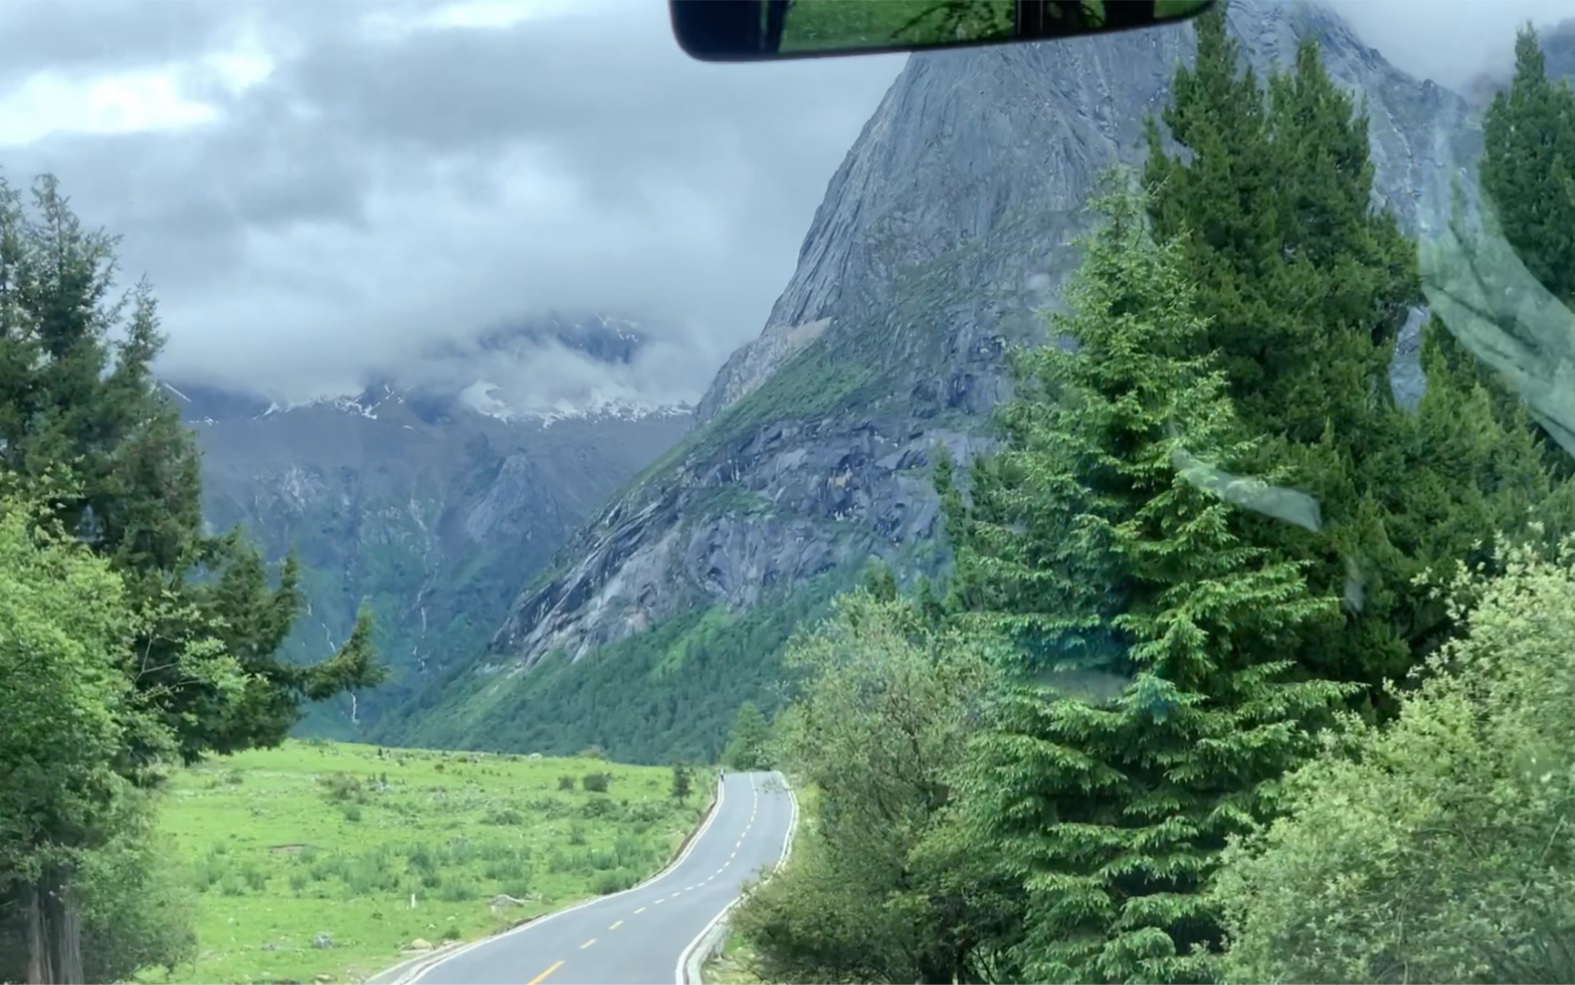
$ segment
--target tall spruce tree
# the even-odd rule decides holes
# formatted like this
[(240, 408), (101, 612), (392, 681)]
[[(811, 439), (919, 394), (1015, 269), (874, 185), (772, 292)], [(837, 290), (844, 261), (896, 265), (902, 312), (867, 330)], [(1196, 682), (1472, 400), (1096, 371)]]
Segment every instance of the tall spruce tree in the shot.
[(1518, 472), (1530, 485), (1504, 483), (1505, 455), (1527, 455), (1523, 419), (1470, 397), (1478, 381), (1441, 371), (1451, 357), (1449, 342), (1430, 325), (1428, 397), (1414, 414), (1395, 405), (1388, 377), (1397, 332), (1421, 297), (1415, 250), (1389, 213), (1371, 208), (1373, 186), (1366, 118), (1326, 74), (1314, 42), (1300, 44), (1294, 67), (1273, 73), (1261, 95), (1225, 30), (1224, 5), (1196, 20), (1199, 43), (1196, 66), (1179, 69), (1164, 123), (1189, 154), (1168, 155), (1153, 123), (1147, 172), (1156, 231), (1185, 242), (1186, 276), (1199, 286), (1198, 302), (1212, 324), (1199, 351), (1219, 351), (1242, 435), (1266, 438), (1255, 455), (1254, 471), (1288, 468), (1289, 482), (1318, 500), (1321, 520), (1315, 529), (1300, 529), (1270, 517), (1244, 513), (1235, 521), (1241, 535), (1282, 557), (1313, 560), (1309, 578), (1316, 591), (1346, 599), (1345, 624), (1305, 635), (1295, 656), (1312, 674), (1371, 684), (1367, 697), (1387, 709), (1383, 685), (1404, 675), (1452, 630), (1447, 614), (1413, 581), (1417, 572), (1462, 558), (1488, 559), (1486, 543), (1500, 530), (1520, 527), (1527, 501), (1555, 495), (1554, 482), (1535, 472)]
[(1367, 443), (1389, 405), (1387, 388), (1373, 385), (1385, 378), (1395, 339), (1411, 305), (1421, 300), (1413, 246), (1388, 213), (1370, 210), (1374, 171), (1368, 155), (1368, 120), (1327, 76), (1315, 42), (1300, 43), (1293, 68), (1272, 73), (1265, 96), (1227, 32), (1223, 5), (1197, 19), (1198, 53), (1194, 67), (1179, 66), (1163, 119), (1172, 137), (1188, 150), (1187, 156), (1167, 154), (1157, 122), (1150, 119), (1147, 173), (1157, 236), (1179, 236), (1187, 246), (1188, 274), (1200, 287), (1200, 301), (1211, 322), (1203, 344), (1220, 352), (1230, 394), (1245, 430), (1308, 446), (1330, 438), (1338, 448)]
[[(1575, 94), (1566, 78), (1555, 82), (1547, 78), (1545, 60), (1535, 28), (1528, 23), (1517, 34), (1514, 47), (1515, 70), (1510, 89), (1496, 95), (1484, 118), (1484, 151), (1479, 170), (1480, 187), (1497, 221), (1498, 230), (1533, 277), (1567, 307), (1575, 302)], [(1501, 416), (1515, 418), (1525, 409), (1513, 388), (1478, 366), (1477, 375), (1493, 393)], [(1539, 426), (1534, 425), (1547, 466), (1565, 480), (1575, 476), (1575, 461)]]
[(1567, 80), (1553, 81), (1547, 78), (1545, 60), (1536, 30), (1528, 23), (1517, 34), (1514, 47), (1515, 71), (1509, 91), (1497, 93), (1483, 121), (1484, 148), (1479, 184), (1494, 207), (1502, 234), (1538, 281), (1565, 304), (1575, 301), (1575, 94)]
[[(962, 782), (964, 835), (988, 844), (1025, 893), (1022, 936), (1010, 945), (1027, 978), (1047, 982), (1207, 981), (1221, 942), (1218, 919), (1204, 891), (1226, 839), (1264, 815), (1274, 780), (1305, 753), (1309, 725), (1325, 716), (1344, 691), (1338, 684), (1294, 680), (1288, 649), (1309, 626), (1337, 618), (1337, 600), (1309, 591), (1299, 564), (1276, 559), (1232, 533), (1233, 507), (1192, 472), (1204, 466), (1230, 471), (1253, 458), (1254, 442), (1241, 440), (1222, 374), (1198, 351), (1211, 326), (1198, 310), (1180, 242), (1156, 244), (1148, 233), (1143, 195), (1126, 189), (1101, 199), (1106, 224), (1088, 243), (1085, 263), (1069, 294), (1072, 314), (1058, 327), (1079, 343), (1075, 355), (1051, 347), (1024, 353), (1020, 365), (1022, 387), (1006, 414), (1014, 426), (985, 483), (969, 491), (984, 509), (955, 508), (969, 521), (952, 531), (959, 562), (959, 603), (971, 605), (979, 628), (993, 620), (1007, 638), (1023, 638), (1021, 612), (993, 610), (992, 585), (1029, 583), (1060, 571), (1096, 571), (1095, 579), (1056, 579), (1056, 608), (1035, 625), (1034, 639), (1084, 637), (1091, 626), (1106, 624), (1125, 652), (1125, 684), (1112, 694), (1077, 694), (1065, 686), (1023, 683), (1002, 700), (992, 724), (977, 737)], [(1119, 611), (1110, 615), (1107, 592), (1119, 584)], [(1044, 517), (1068, 518), (1054, 530), (1035, 526)]]

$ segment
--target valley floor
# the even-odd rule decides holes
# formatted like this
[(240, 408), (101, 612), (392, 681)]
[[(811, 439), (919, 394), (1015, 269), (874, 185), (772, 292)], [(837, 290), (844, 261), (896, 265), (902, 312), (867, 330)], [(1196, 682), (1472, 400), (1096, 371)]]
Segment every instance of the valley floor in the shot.
[[(602, 761), (393, 749), (315, 741), (291, 742), (282, 747), (218, 759), (178, 774), (162, 807), (161, 827), (188, 866), (197, 891), (197, 957), (173, 972), (141, 976), (147, 982), (341, 982), (361, 980), (411, 955), (449, 941), (479, 937), (585, 898), (626, 888), (661, 868), (707, 808), (702, 794), (679, 806), (671, 797), (671, 771)], [(715, 786), (708, 772), (694, 778), (698, 792)]]

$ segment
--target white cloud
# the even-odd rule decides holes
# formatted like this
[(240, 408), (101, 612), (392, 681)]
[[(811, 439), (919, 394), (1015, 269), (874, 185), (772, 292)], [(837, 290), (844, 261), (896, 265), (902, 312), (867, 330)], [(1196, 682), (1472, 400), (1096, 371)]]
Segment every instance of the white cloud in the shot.
[(215, 95), (235, 97), (268, 80), (277, 62), (256, 35), (247, 33), (241, 41), (220, 49), (165, 63), (157, 67), (101, 73), (44, 69), (27, 74), (14, 88), (0, 96), (0, 146), (23, 146), (60, 133), (106, 135), (154, 131), (179, 131), (218, 121), (225, 109)]
[(185, 97), (173, 70), (127, 73), (99, 79), (77, 79), (50, 72), (35, 73), (0, 100), (0, 146), (29, 144), (59, 132), (111, 134), (188, 128), (216, 120), (219, 112), (214, 106)]
[(601, 5), (593, 0), (451, 0), (439, 3), (371, 9), (362, 17), (360, 27), (363, 36), (382, 41), (396, 41), (425, 30), (452, 28), (485, 29), (506, 29), (531, 20), (544, 20), (584, 14)]

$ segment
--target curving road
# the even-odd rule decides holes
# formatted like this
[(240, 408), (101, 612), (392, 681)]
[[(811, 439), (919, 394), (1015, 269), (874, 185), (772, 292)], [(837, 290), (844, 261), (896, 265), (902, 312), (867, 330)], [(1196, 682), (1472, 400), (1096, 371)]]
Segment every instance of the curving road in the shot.
[(639, 886), (556, 912), (499, 935), (460, 948), (398, 978), (401, 985), (646, 985), (682, 980), (682, 964), (689, 950), (739, 895), (743, 884), (782, 860), (796, 817), (796, 804), (779, 773), (728, 774), (720, 785), (718, 804), (683, 854), (666, 870)]

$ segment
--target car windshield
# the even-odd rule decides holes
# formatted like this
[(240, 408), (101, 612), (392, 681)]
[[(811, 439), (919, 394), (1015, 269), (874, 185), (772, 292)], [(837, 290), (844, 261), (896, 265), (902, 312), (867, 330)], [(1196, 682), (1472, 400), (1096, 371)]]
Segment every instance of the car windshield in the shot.
[[(625, 0), (38, 0), (0, 9), (0, 982), (756, 983), (1569, 982), (1575, 977), (1575, 0), (721, 0), (673, 5)], [(701, 61), (724, 48), (741, 37), (749, 62)]]

